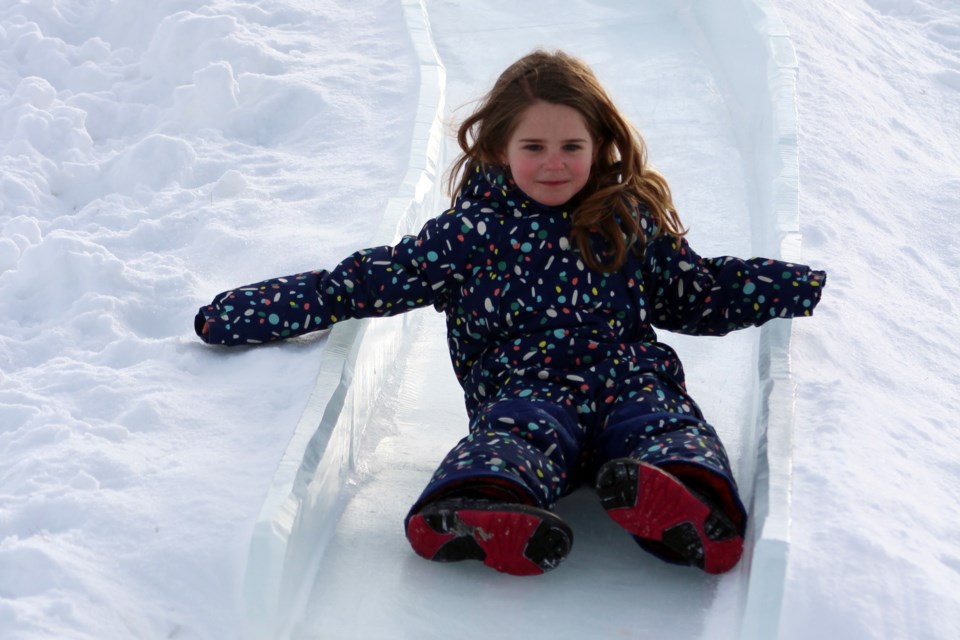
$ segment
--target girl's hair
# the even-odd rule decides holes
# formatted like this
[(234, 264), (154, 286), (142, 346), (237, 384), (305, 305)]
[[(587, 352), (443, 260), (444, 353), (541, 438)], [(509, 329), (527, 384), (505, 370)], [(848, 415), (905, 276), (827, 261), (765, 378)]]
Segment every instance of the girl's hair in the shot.
[[(462, 122), (457, 132), (457, 140), (462, 152), (451, 167), (447, 183), (455, 200), (477, 166), (501, 164), (502, 155), (523, 111), (538, 101), (571, 107), (580, 113), (593, 138), (597, 155), (587, 183), (573, 202), (571, 237), (588, 267), (598, 271), (615, 271), (623, 265), (628, 250), (646, 244), (646, 233), (682, 235), (686, 233), (675, 210), (669, 185), (660, 174), (647, 165), (646, 145), (639, 133), (616, 108), (589, 67), (583, 62), (560, 51), (552, 53), (538, 50), (520, 59), (505, 70), (471, 115)], [(641, 204), (647, 207), (657, 230), (640, 230), (638, 208)], [(606, 243), (598, 257), (593, 240), (597, 232)]]

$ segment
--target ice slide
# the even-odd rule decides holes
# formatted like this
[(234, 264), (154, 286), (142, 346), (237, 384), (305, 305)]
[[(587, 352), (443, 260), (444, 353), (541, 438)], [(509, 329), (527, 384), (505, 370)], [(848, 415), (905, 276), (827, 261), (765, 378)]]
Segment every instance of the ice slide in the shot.
[[(474, 563), (444, 565), (422, 561), (410, 551), (402, 532), (403, 517), (444, 454), (466, 431), (466, 414), (446, 353), (442, 317), (430, 308), (389, 319), (343, 323), (330, 332), (314, 390), (273, 481), (250, 543), (244, 595), (257, 637), (304, 639), (543, 637), (548, 638), (776, 638), (789, 538), (790, 446), (793, 390), (789, 369), (790, 322), (782, 322), (716, 339), (661, 335), (678, 350), (687, 368), (689, 389), (724, 439), (752, 517), (745, 557), (735, 570), (719, 578), (662, 563), (645, 554), (605, 515), (588, 489), (568, 497), (557, 508), (576, 531), (573, 553), (559, 570), (536, 578), (507, 577)], [(670, 2), (578, 0), (563, 2), (400, 0), (420, 63), (421, 89), (409, 170), (400, 193), (389, 202), (375, 242), (391, 243), (446, 207), (439, 183), (452, 152), (446, 126), (459, 108), (479, 96), (507, 64), (536, 46), (565, 49), (587, 60), (648, 141), (653, 162), (669, 178), (693, 245), (701, 254), (799, 258), (795, 97), (796, 62), (790, 41), (768, 0), (674, 0)]]

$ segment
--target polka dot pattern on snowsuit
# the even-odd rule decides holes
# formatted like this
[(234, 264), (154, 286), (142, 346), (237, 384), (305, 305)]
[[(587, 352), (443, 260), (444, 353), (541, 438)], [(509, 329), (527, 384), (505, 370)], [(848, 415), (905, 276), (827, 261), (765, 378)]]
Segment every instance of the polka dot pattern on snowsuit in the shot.
[(497, 170), (476, 170), (450, 210), (427, 222), (418, 234), (403, 237), (396, 245), (375, 247), (356, 252), (333, 268), (272, 279), (222, 293), (198, 313), (208, 326), (207, 343), (231, 345), (263, 343), (322, 329), (349, 318), (387, 316), (430, 305), (446, 315), (448, 345), (455, 373), (463, 388), (470, 422), (469, 434), (447, 455), (414, 508), (437, 493), (457, 484), (488, 480), (510, 483), (537, 505), (549, 507), (599, 463), (631, 454), (656, 465), (687, 465), (720, 480), (742, 512), (723, 445), (685, 390), (683, 368), (673, 349), (657, 340), (655, 327), (688, 334), (717, 336), (774, 319), (810, 315), (818, 302), (827, 275), (804, 266), (763, 258), (699, 257), (684, 239), (659, 234), (650, 216), (639, 212), (646, 246), (614, 273), (589, 270), (570, 241), (570, 212), (562, 207), (546, 207), (526, 197)]

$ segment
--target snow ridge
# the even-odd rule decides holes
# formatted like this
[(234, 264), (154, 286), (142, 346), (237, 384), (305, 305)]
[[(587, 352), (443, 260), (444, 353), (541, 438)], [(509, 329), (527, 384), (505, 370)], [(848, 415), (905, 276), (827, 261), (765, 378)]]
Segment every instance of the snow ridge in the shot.
[[(746, 160), (758, 173), (754, 178), (756, 201), (750, 203), (755, 253), (788, 261), (800, 261), (798, 125), (797, 120), (797, 82), (798, 64), (792, 41), (771, 0), (736, 0), (721, 4), (702, 0), (693, 3), (692, 10), (697, 23), (716, 58), (719, 74), (725, 79), (731, 113)], [(741, 631), (742, 640), (775, 638), (778, 633), (790, 540), (790, 494), (795, 394), (795, 385), (790, 367), (791, 322), (774, 322), (762, 327), (758, 357), (759, 387), (756, 430), (758, 446), (751, 512), (752, 518), (747, 544), (752, 551), (744, 557), (746, 590)], [(767, 86), (768, 93), (757, 93), (756, 86)], [(740, 47), (728, 46), (731, 39), (739, 41)]]
[[(244, 579), (244, 594), (254, 636), (274, 638), (297, 619), (291, 614), (303, 601), (307, 576), (323, 552), (325, 540), (343, 504), (343, 495), (349, 474), (357, 470), (356, 451), (383, 385), (398, 358), (409, 316), (352, 322), (338, 324), (331, 330), (314, 388), (275, 475), (253, 531)], [(395, 243), (402, 235), (416, 232), (428, 216), (435, 215), (439, 202), (445, 73), (431, 39), (429, 20), (422, 0), (401, 0), (404, 18), (419, 61), (420, 85), (408, 170), (395, 196), (389, 200), (371, 245)]]

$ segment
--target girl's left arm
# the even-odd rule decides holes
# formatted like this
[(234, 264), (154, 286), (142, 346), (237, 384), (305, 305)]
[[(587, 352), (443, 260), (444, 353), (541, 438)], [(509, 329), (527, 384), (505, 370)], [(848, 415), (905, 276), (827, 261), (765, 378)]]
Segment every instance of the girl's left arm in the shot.
[(763, 258), (745, 260), (732, 257), (702, 258), (692, 249), (684, 238), (663, 235), (652, 240), (646, 248), (644, 260), (644, 279), (652, 309), (647, 310), (654, 325), (674, 332), (698, 335), (723, 335), (737, 329), (761, 325), (770, 320), (810, 315), (819, 302), (826, 279), (826, 273), (807, 266)]

